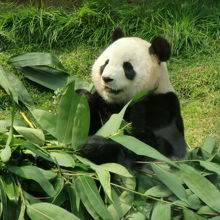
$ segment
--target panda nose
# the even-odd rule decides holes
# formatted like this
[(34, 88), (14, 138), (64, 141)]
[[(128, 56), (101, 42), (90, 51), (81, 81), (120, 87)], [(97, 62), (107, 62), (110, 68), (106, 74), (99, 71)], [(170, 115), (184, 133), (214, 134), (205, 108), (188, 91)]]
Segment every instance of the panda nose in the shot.
[(103, 81), (106, 83), (113, 81), (113, 79), (109, 77), (102, 77)]

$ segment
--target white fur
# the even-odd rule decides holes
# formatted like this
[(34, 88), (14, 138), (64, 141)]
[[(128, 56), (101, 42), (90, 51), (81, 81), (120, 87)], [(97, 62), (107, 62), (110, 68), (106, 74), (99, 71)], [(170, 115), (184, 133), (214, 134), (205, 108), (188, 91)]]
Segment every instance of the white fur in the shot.
[[(92, 68), (92, 77), (95, 87), (98, 92), (107, 102), (114, 103), (126, 103), (133, 97), (139, 93), (156, 88), (155, 93), (165, 93), (169, 91), (173, 91), (169, 78), (166, 63), (163, 62), (159, 63), (159, 60), (154, 56), (149, 54), (149, 50), (150, 44), (146, 41), (139, 38), (133, 37), (127, 37), (125, 38), (121, 38), (111, 44), (98, 58), (95, 62)], [(132, 65), (136, 73), (136, 75), (133, 80), (127, 79), (124, 72), (123, 65), (124, 62), (130, 62)], [(109, 92), (105, 89), (105, 85), (106, 86), (115, 90), (124, 90), (118, 94), (114, 94)], [(109, 58), (109, 62), (106, 66), (102, 74), (100, 74), (100, 67), (105, 64), (105, 63)], [(102, 77), (109, 77), (114, 80), (106, 84), (102, 79)]]

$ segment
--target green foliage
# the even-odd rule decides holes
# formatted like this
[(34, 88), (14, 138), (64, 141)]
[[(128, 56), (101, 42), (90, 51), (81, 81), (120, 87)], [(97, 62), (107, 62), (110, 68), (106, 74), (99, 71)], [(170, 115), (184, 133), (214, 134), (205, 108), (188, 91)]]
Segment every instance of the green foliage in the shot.
[(0, 67), (0, 83), (1, 87), (5, 90), (8, 95), (12, 94), (12, 97), (14, 101), (18, 104), (18, 101), (21, 101), (26, 107), (30, 107), (34, 106), (32, 99), (26, 89), (17, 77), (12, 73), (3, 69), (1, 65)]
[(41, 202), (43, 203), (38, 203), (30, 205), (27, 206), (27, 213), (29, 217), (33, 220), (40, 220), (38, 219), (45, 220), (59, 220), (63, 218), (64, 218), (67, 220), (80, 220), (79, 218), (72, 214), (57, 206), (49, 203), (47, 203)]
[[(54, 95), (51, 91), (64, 85), (68, 77), (67, 73), (91, 81), (90, 73), (92, 64), (102, 48), (111, 43), (111, 36), (113, 29), (118, 26), (122, 28), (126, 35), (142, 37), (149, 41), (156, 35), (166, 36), (172, 45), (172, 57), (168, 64), (171, 80), (175, 90), (180, 98), (185, 125), (187, 142), (193, 147), (202, 145), (208, 135), (218, 137), (219, 105), (220, 90), (219, 85), (220, 68), (218, 64), (220, 59), (219, 46), (219, 16), (220, 2), (215, 0), (184, 0), (180, 2), (176, 0), (159, 1), (155, 0), (139, 0), (105, 1), (97, 0), (78, 1), (64, 0), (60, 2), (48, 1), (51, 7), (36, 8), (33, 1), (26, 1), (24, 5), (17, 5), (5, 3), (0, 3), (0, 61), (4, 68), (9, 57), (15, 54), (21, 54), (25, 52), (44, 51), (56, 54), (65, 66), (66, 72), (58, 68), (54, 71), (54, 65), (46, 66), (31, 66), (23, 68), (23, 75), (15, 73), (22, 81), (37, 106), (43, 110), (54, 109), (52, 100)], [(8, 95), (0, 90), (0, 119), (9, 118), (11, 102)], [(41, 87), (37, 87), (27, 81), (24, 76), (51, 89), (47, 91)], [(89, 84), (77, 80), (74, 88), (85, 88)]]
[(38, 9), (30, 5), (25, 7), (21, 6), (16, 6), (16, 13), (13, 5), (9, 6), (1, 2), (1, 7), (8, 9), (1, 12), (0, 23), (0, 45), (4, 48), (18, 46), (25, 44), (35, 44), (43, 48), (48, 47), (59, 48), (73, 46), (84, 43), (91, 46), (102, 45), (108, 44), (111, 38), (111, 34), (113, 29), (118, 26), (125, 30), (127, 34), (132, 35), (139, 36), (149, 40), (156, 35), (164, 35), (172, 44), (173, 50), (173, 54), (177, 55), (190, 52), (193, 54), (200, 52), (211, 53), (220, 47), (218, 40), (220, 35), (219, 28), (220, 2), (212, 0), (208, 2), (204, 0), (200, 1), (185, 0), (180, 3), (178, 0), (158, 1), (148, 0), (131, 1), (123, 0), (119, 2), (106, 0), (102, 1), (87, 0), (81, 3), (79, 7), (74, 7), (73, 10), (66, 11), (61, 8), (54, 8), (46, 9), (42, 8)]
[[(129, 125), (123, 123), (123, 116), (127, 106), (132, 102), (146, 94), (142, 94), (130, 101), (119, 113), (114, 115), (97, 133), (118, 142), (137, 154), (146, 156), (155, 159), (154, 161), (146, 162), (143, 170), (129, 170), (121, 165), (112, 163), (97, 165), (80, 156), (78, 152), (87, 137), (89, 125), (85, 120), (89, 120), (89, 111), (88, 104), (85, 98), (77, 95), (74, 91), (76, 82), (72, 81), (69, 77), (64, 88), (60, 88), (60, 94), (59, 99), (53, 112), (37, 109), (33, 106), (26, 105), (19, 97), (23, 97), (25, 90), (21, 89), (12, 90), (11, 84), (16, 81), (20, 88), (25, 88), (22, 82), (13, 74), (8, 71), (10, 76), (2, 87), (9, 95), (12, 103), (11, 119), (0, 121), (0, 219), (5, 220), (9, 219), (28, 220), (51, 219), (55, 220), (62, 219), (148, 219), (163, 220), (180, 219), (188, 220), (197, 219), (218, 219), (220, 207), (220, 168), (219, 164), (220, 156), (214, 138), (209, 137), (201, 148), (196, 148), (188, 152), (187, 158), (183, 161), (172, 161), (159, 153), (154, 149), (131, 136), (123, 135), (123, 131)], [(23, 117), (25, 122), (15, 120), (15, 113), (22, 108), (22, 104), (26, 106), (31, 115)], [(6, 77), (5, 70), (0, 71), (0, 78)], [(39, 75), (40, 82), (44, 81), (44, 76)], [(112, 127), (114, 120), (118, 120), (116, 124)], [(29, 92), (25, 93), (29, 98)]]
[[(57, 58), (48, 53), (24, 53), (26, 54), (18, 55), (14, 56), (9, 59), (8, 63), (24, 73), (24, 76), (31, 80), (44, 86), (50, 89), (55, 90), (59, 88), (64, 86), (67, 81), (68, 75), (68, 74), (64, 72), (66, 70)], [(58, 68), (60, 70), (57, 70), (47, 65), (52, 65)]]

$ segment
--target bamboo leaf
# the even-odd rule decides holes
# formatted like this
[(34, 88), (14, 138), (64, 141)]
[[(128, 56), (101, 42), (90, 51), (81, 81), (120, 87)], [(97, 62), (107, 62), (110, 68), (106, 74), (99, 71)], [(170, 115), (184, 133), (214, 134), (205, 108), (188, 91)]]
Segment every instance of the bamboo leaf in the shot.
[(207, 161), (200, 161), (200, 165), (210, 171), (217, 173), (219, 176), (220, 174), (220, 165), (219, 164)]
[(58, 113), (56, 127), (56, 138), (57, 136), (59, 142), (66, 144), (70, 144), (72, 140), (72, 131), (74, 120), (75, 115), (77, 107), (78, 104), (80, 100), (80, 96), (77, 95), (74, 91), (74, 81), (67, 86), (67, 87), (62, 97), (61, 98), (60, 103), (58, 107)]
[(9, 160), (11, 156), (11, 151), (10, 144), (12, 143), (13, 139), (13, 130), (14, 120), (16, 112), (16, 106), (14, 101), (12, 100), (11, 117), (11, 121), (9, 133), (5, 147), (0, 153), (0, 159), (4, 162), (10, 161)]
[(212, 137), (208, 137), (205, 141), (205, 142), (201, 148), (202, 149), (211, 154), (213, 151), (216, 144), (216, 140)]
[(37, 155), (38, 156), (44, 158), (44, 159), (49, 161), (54, 162), (54, 161), (51, 157), (49, 153), (41, 147), (37, 146), (39, 145), (35, 145), (33, 144), (30, 143), (23, 145), (23, 147), (31, 151)]
[(42, 129), (45, 130), (55, 137), (56, 137), (56, 126), (57, 116), (51, 113), (44, 110), (36, 109), (35, 109), (32, 111), (31, 112), (33, 116), (37, 121)]
[(157, 220), (161, 219), (166, 220), (171, 220), (171, 204), (169, 204), (161, 202), (157, 202), (153, 208), (152, 217), (151, 215), (151, 220)]
[(59, 88), (63, 88), (66, 84), (68, 80), (69, 74), (63, 71), (60, 71), (48, 66), (26, 66), (28, 67), (24, 67), (20, 68), (21, 72), (23, 73), (25, 77), (34, 82), (40, 84), (40, 85), (52, 90), (55, 90)]
[(87, 159), (79, 156), (77, 155), (76, 157), (83, 163), (89, 166), (90, 166), (90, 168), (94, 170), (96, 173), (103, 188), (105, 192), (108, 196), (110, 199), (111, 201), (112, 199), (110, 183), (110, 175), (108, 171), (104, 169), (99, 165), (97, 165), (93, 163)]
[(26, 206), (24, 201), (22, 201), (20, 209), (20, 214), (19, 212), (18, 220), (25, 220), (25, 216)]
[(197, 171), (193, 168), (185, 164), (182, 164), (181, 166), (180, 164), (181, 170), (180, 174), (182, 179), (189, 188), (206, 204), (211, 208), (216, 211), (219, 212), (220, 208), (220, 193), (218, 189), (207, 179), (204, 177)]
[(76, 158), (84, 164), (88, 165), (91, 169), (95, 170), (98, 169), (99, 165), (97, 165), (94, 163), (85, 158), (82, 157), (78, 155), (75, 155)]
[(213, 215), (215, 212), (208, 206), (201, 206), (197, 212), (198, 214), (202, 214), (207, 213), (209, 215)]
[(34, 66), (53, 65), (57, 67), (62, 70), (66, 70), (65, 69), (58, 59), (56, 57), (49, 53), (39, 52), (34, 52), (30, 53), (26, 53), (17, 55), (10, 57), (10, 59), (8, 61), (9, 64), (14, 66), (15, 67), (19, 67)]
[(1, 208), (2, 210), (1, 217), (3, 220), (7, 219), (5, 220), (9, 219), (10, 216), (9, 215), (10, 210), (9, 209), (8, 205), (7, 196), (4, 189), (3, 178), (1, 174), (0, 177), (0, 199), (2, 208)]
[(184, 219), (185, 220), (209, 220), (206, 218), (198, 215), (192, 211), (188, 209), (183, 209)]
[(0, 191), (0, 216), (3, 216), (3, 204), (1, 194), (1, 189)]
[(25, 166), (19, 167), (13, 166), (9, 166), (8, 169), (11, 172), (25, 179), (28, 179), (33, 180), (38, 183), (42, 188), (48, 195), (53, 196), (55, 192), (53, 187), (52, 185), (46, 177), (45, 175), (46, 173), (41, 169), (37, 167), (33, 166)]
[(81, 220), (73, 214), (69, 212), (62, 208), (52, 204), (43, 202), (45, 203), (37, 203), (32, 205), (28, 205), (27, 208), (27, 213), (31, 220), (59, 220), (63, 219), (68, 220)]
[(0, 66), (0, 86), (5, 90), (8, 95), (12, 95), (13, 100), (18, 104), (18, 101), (21, 101), (27, 108), (34, 107), (34, 105), (33, 101), (31, 97), (22, 83), (14, 74), (10, 72), (5, 70)]
[(185, 188), (183, 187), (181, 179), (175, 175), (167, 171), (163, 168), (163, 165), (161, 166), (154, 164), (151, 165), (153, 170), (156, 174), (159, 180), (164, 183), (167, 187), (169, 189), (181, 200), (187, 203), (188, 203), (187, 197), (186, 195)]
[(166, 187), (161, 185), (157, 185), (155, 186), (154, 186), (147, 190), (144, 194), (148, 196), (152, 196), (162, 198), (170, 196), (173, 193)]
[(210, 219), (211, 220), (220, 220), (220, 216), (217, 216)]
[(131, 103), (132, 104), (137, 102), (143, 98), (144, 97), (149, 95), (155, 91), (156, 91), (157, 88), (156, 88), (142, 92), (138, 94), (134, 97), (132, 98)]
[(92, 91), (94, 87), (93, 83), (89, 82), (86, 81), (81, 78), (78, 78), (72, 75), (70, 76), (69, 76), (67, 84), (68, 83), (74, 81), (75, 83), (75, 90), (80, 89), (84, 89), (88, 91)]
[(74, 116), (73, 122), (72, 133), (72, 146), (75, 150), (79, 150), (83, 145), (85, 142), (87, 137), (88, 137), (90, 122), (90, 112), (88, 103), (86, 97), (82, 96), (81, 96), (78, 104), (76, 108), (76, 112)]
[(136, 213), (131, 213), (133, 214), (129, 215), (129, 220), (146, 220), (146, 216), (145, 216), (140, 212), (134, 212)]
[(54, 187), (55, 191), (55, 193), (51, 202), (51, 203), (56, 205), (61, 206), (66, 199), (62, 199), (67, 196), (65, 195), (67, 194), (64, 194), (63, 190), (65, 185), (64, 178), (59, 176), (55, 179)]
[(0, 156), (2, 162), (6, 162), (9, 161), (9, 160), (11, 156), (11, 149), (9, 145), (7, 146), (2, 150), (1, 149)]
[(80, 198), (80, 199), (82, 202), (84, 206), (88, 212), (92, 217), (92, 218), (96, 220), (97, 218), (97, 220), (100, 219), (100, 218), (96, 211), (93, 207), (93, 206), (90, 201), (89, 201), (87, 196), (83, 187), (80, 183), (78, 184), (76, 184), (77, 182), (77, 179), (75, 179), (76, 181), (75, 181), (76, 190), (77, 194)]
[[(5, 120), (0, 120), (0, 132), (3, 133), (7, 131), (9, 130), (7, 129), (11, 126), (12, 120), (10, 119), (3, 119)], [(15, 119), (14, 118), (13, 125), (20, 126), (26, 126), (26, 124), (23, 120)]]
[(134, 195), (132, 191), (134, 191), (136, 187), (136, 180), (134, 177), (130, 178), (125, 177), (121, 177), (122, 186), (128, 189), (130, 189), (128, 190), (126, 190), (121, 193), (118, 197), (116, 193), (113, 188), (113, 201), (111, 205), (108, 208), (114, 220), (115, 219), (121, 219), (131, 208), (133, 204), (134, 200)]
[(109, 197), (110, 199), (112, 198), (111, 193), (110, 181), (110, 177), (109, 172), (117, 173), (116, 168), (120, 167), (119, 168), (118, 174), (120, 175), (120, 171), (122, 176), (127, 176), (132, 177), (132, 175), (128, 173), (128, 171), (122, 166), (118, 164), (110, 163), (108, 165), (108, 163), (100, 165), (97, 165), (93, 163), (87, 159), (82, 157), (78, 155), (75, 155), (77, 159), (79, 159), (82, 163), (87, 165), (96, 172), (100, 182), (106, 193)]
[(110, 176), (109, 172), (101, 167), (101, 165), (97, 165), (88, 160), (88, 159), (81, 157), (77, 155), (76, 157), (83, 163), (89, 166), (90, 166), (90, 168), (94, 170), (96, 173), (103, 188), (105, 192), (110, 199), (111, 201), (112, 199), (110, 183)]
[(41, 129), (37, 129), (25, 127), (19, 126), (14, 126), (15, 130), (26, 139), (31, 142), (31, 143), (36, 144), (40, 146), (44, 145), (45, 141), (45, 138), (43, 133)]
[(116, 174), (126, 177), (133, 177), (124, 166), (121, 165), (116, 163), (107, 163), (99, 165), (100, 168)]
[(3, 185), (5, 192), (6, 193), (9, 200), (15, 203), (17, 203), (19, 200), (19, 189), (16, 183), (15, 179), (12, 175), (6, 174), (4, 175), (3, 176), (3, 180), (2, 178)]
[(112, 217), (112, 219), (117, 220), (121, 219), (131, 208), (132, 207), (132, 203), (131, 200), (129, 205), (129, 201), (126, 201), (125, 203), (124, 198), (125, 198), (124, 193), (128, 193), (127, 192), (123, 192), (122, 195), (118, 196), (114, 189), (112, 189), (112, 196), (113, 198), (112, 203), (113, 204), (109, 205), (108, 210), (110, 213)]
[(110, 118), (96, 133), (96, 135), (103, 136), (103, 137), (107, 137), (114, 134), (120, 128), (125, 112), (127, 108), (130, 103), (129, 101), (122, 109), (118, 114), (112, 114)]
[(201, 201), (197, 195), (193, 194), (192, 194), (188, 196), (189, 205), (191, 205), (189, 207), (193, 209), (198, 210), (201, 206)]
[[(71, 212), (76, 213), (78, 213), (80, 209), (80, 198), (78, 194), (74, 183), (71, 184), (71, 185), (69, 184), (66, 186), (68, 194), (69, 200), (70, 200)], [(74, 180), (72, 181), (74, 182)]]
[(112, 200), (112, 194), (110, 182), (110, 173), (108, 171), (101, 169), (96, 169), (96, 172), (100, 182), (105, 192), (106, 193), (110, 200)]
[(69, 167), (70, 167), (74, 168), (75, 166), (75, 162), (72, 156), (71, 155), (64, 152), (51, 152), (50, 154), (60, 166)]
[(178, 168), (178, 166), (176, 164), (166, 157), (153, 148), (137, 139), (134, 137), (126, 135), (114, 135), (116, 136), (112, 136), (111, 139), (122, 145), (138, 155), (142, 155), (145, 156), (158, 160), (165, 162), (173, 166)]
[[(85, 176), (81, 176), (76, 179), (76, 184), (77, 190), (84, 205), (87, 207), (88, 202), (89, 202), (92, 209), (103, 219), (112, 219), (110, 214), (104, 204), (99, 194), (99, 192), (95, 183), (94, 180), (89, 177)], [(91, 211), (90, 214), (92, 214)]]

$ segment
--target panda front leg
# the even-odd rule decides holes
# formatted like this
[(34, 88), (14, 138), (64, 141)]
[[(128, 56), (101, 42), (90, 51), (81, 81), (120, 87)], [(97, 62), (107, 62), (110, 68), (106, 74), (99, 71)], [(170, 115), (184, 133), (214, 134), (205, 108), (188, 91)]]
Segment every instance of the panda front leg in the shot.
[(81, 155), (93, 162), (97, 164), (110, 163), (118, 163), (124, 166), (129, 168), (133, 167), (134, 163), (134, 161), (138, 160), (138, 156), (137, 155), (118, 143), (110, 139), (105, 138), (101, 136), (93, 135), (88, 138), (86, 143), (82, 149), (81, 150)]
[(110, 139), (105, 138), (101, 136), (93, 135), (89, 137), (88, 137), (87, 141), (81, 151), (82, 155), (91, 161), (97, 164), (107, 163), (110, 162), (118, 162), (118, 156), (120, 153), (122, 149), (122, 146), (119, 144), (115, 142)]

